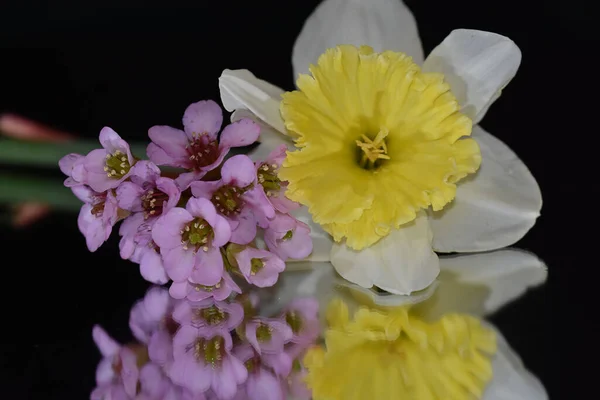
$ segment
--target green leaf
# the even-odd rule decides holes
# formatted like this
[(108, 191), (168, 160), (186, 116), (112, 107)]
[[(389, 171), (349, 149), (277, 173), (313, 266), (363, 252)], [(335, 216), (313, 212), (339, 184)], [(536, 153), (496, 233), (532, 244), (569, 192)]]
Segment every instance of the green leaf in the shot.
[(75, 211), (80, 209), (82, 203), (72, 192), (69, 188), (64, 187), (62, 181), (56, 179), (38, 178), (27, 176), (21, 176), (14, 174), (8, 174), (0, 173), (0, 203), (5, 204), (18, 204), (23, 202), (32, 201), (45, 203), (56, 209), (68, 211)]
[[(86, 154), (94, 149), (101, 148), (97, 140), (80, 140), (64, 142), (35, 142), (1, 138), (0, 141), (0, 163), (4, 164), (36, 166), (41, 167), (54, 167), (58, 168), (58, 161), (67, 154), (72, 153)], [(132, 154), (140, 158), (145, 158), (147, 143), (130, 143)]]

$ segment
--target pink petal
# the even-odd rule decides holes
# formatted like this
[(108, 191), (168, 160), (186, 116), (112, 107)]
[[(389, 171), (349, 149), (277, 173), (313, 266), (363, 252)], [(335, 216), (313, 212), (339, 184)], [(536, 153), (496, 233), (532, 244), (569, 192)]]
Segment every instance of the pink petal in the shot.
[(262, 186), (259, 185), (246, 192), (243, 196), (244, 200), (255, 210), (256, 214), (255, 216), (258, 223), (261, 227), (265, 228), (269, 225), (269, 220), (275, 216), (275, 211), (273, 206), (267, 197), (263, 190)]
[(160, 177), (161, 171), (153, 162), (145, 160), (141, 160), (136, 163), (131, 169), (130, 177), (131, 181), (141, 186), (145, 183), (154, 183), (156, 179)]
[(101, 353), (104, 357), (112, 357), (117, 354), (121, 347), (115, 340), (110, 337), (102, 327), (98, 325), (94, 325), (92, 332), (93, 339), (96, 345)]
[(165, 365), (173, 360), (173, 341), (170, 335), (166, 330), (160, 329), (162, 330), (155, 331), (150, 338), (148, 345), (148, 350), (150, 359), (160, 365)]
[(190, 186), (193, 196), (199, 198), (203, 198), (210, 199), (215, 191), (222, 185), (222, 181), (195, 181), (197, 182), (192, 182)]
[(123, 182), (116, 188), (117, 198), (118, 204), (120, 208), (131, 211), (135, 212), (139, 212), (143, 211), (142, 202), (141, 196), (145, 194), (145, 190), (136, 184), (132, 182)]
[(121, 350), (120, 355), (122, 367), (121, 374), (121, 378), (126, 392), (130, 397), (134, 397), (136, 393), (137, 389), (137, 385), (139, 376), (139, 371), (137, 365), (137, 358), (134, 352), (123, 346)]
[[(235, 227), (232, 230), (230, 241), (237, 244), (244, 245), (249, 243), (255, 239), (257, 231), (256, 225), (256, 221), (253, 214), (251, 208), (245, 207), (239, 215), (235, 217), (233, 221), (237, 223)], [(230, 218), (230, 226), (232, 221)]]
[(194, 171), (185, 173), (181, 173), (175, 180), (178, 186), (182, 191), (186, 189), (193, 183), (203, 178), (206, 173), (205, 169), (200, 171)]
[(180, 199), (181, 193), (177, 185), (173, 179), (165, 177), (160, 177), (156, 179), (156, 187), (168, 196), (167, 202), (163, 203), (163, 213), (175, 207)]
[(247, 383), (247, 388), (248, 400), (284, 400), (286, 398), (279, 380), (271, 372), (261, 367), (258, 372), (249, 377)]
[(128, 144), (110, 127), (104, 127), (100, 132), (99, 136), (99, 140), (103, 148), (107, 150), (109, 153), (113, 153), (117, 151), (120, 151), (127, 154), (129, 148)]
[(248, 373), (247, 370), (243, 364), (233, 356), (228, 356), (223, 359), (221, 370), (218, 372), (213, 374), (211, 385), (211, 387), (219, 399), (224, 400), (232, 400), (238, 390), (237, 386), (246, 381)]
[[(183, 131), (167, 126), (154, 126), (149, 129), (148, 134), (154, 145), (151, 151), (153, 152), (148, 151), (148, 155), (151, 160), (158, 165), (168, 165), (185, 168), (191, 165), (186, 147), (189, 143), (188, 137)], [(162, 152), (156, 150), (158, 147)], [(150, 150), (150, 145), (147, 149)]]
[(242, 188), (254, 183), (256, 179), (256, 172), (252, 160), (248, 157), (244, 155), (236, 155), (227, 160), (223, 165), (221, 173), (223, 183), (233, 185)]
[(59, 161), (59, 167), (62, 173), (68, 176), (71, 176), (74, 164), (77, 162), (83, 160), (84, 156), (76, 153), (72, 153), (62, 157)]
[(167, 283), (169, 279), (164, 268), (162, 258), (154, 249), (148, 249), (144, 254), (141, 259), (140, 266), (140, 273), (144, 279), (151, 283), (158, 284), (163, 284)]
[(247, 146), (253, 143), (258, 139), (260, 131), (260, 126), (249, 119), (244, 118), (226, 126), (222, 131), (219, 142), (223, 146), (228, 148), (235, 147), (240, 147)]
[(161, 249), (166, 248), (181, 247), (181, 231), (187, 223), (191, 222), (194, 218), (188, 211), (182, 208), (174, 208), (158, 218), (152, 230), (152, 238)]
[(211, 100), (206, 100), (194, 103), (188, 106), (183, 117), (183, 125), (188, 138), (192, 138), (194, 134), (208, 133), (213, 138), (216, 136), (222, 124), (223, 118), (221, 109), (218, 104)]
[(223, 274), (223, 258), (218, 248), (209, 248), (207, 252), (199, 251), (196, 256), (196, 265), (191, 273), (190, 280), (195, 283), (207, 286), (213, 286), (220, 282)]
[(81, 209), (77, 220), (79, 229), (85, 238), (87, 247), (90, 252), (95, 252), (108, 238), (104, 224), (102, 222), (101, 218), (97, 218), (91, 213), (93, 206), (90, 204), (84, 204)]
[(87, 186), (79, 184), (70, 188), (73, 193), (77, 198), (85, 203), (92, 203), (97, 193)]
[(272, 368), (278, 376), (287, 377), (290, 373), (292, 366), (293, 361), (287, 353), (283, 352), (278, 352), (280, 353), (264, 354), (262, 355), (261, 359), (264, 364)]
[(214, 205), (208, 199), (202, 198), (197, 198), (193, 197), (188, 200), (186, 206), (186, 210), (193, 216), (202, 218), (207, 221), (209, 225), (214, 228), (216, 221), (217, 214)]
[(231, 236), (231, 229), (228, 221), (224, 218), (219, 215), (215, 215), (214, 223), (213, 228), (214, 235), (212, 243), (212, 246), (216, 247), (220, 247), (226, 244), (230, 240)]
[(183, 299), (187, 296), (188, 286), (188, 282), (186, 281), (183, 281), (179, 282), (173, 282), (170, 287), (169, 289), (169, 293), (173, 298), (178, 299)]
[(104, 357), (100, 362), (97, 367), (95, 376), (97, 385), (101, 385), (109, 383), (115, 378), (115, 374), (113, 368), (112, 361), (113, 357)]
[(164, 267), (168, 276), (174, 281), (184, 281), (188, 279), (194, 267), (195, 257), (191, 249), (185, 251), (181, 246), (176, 248), (168, 249), (161, 248), (161, 254), (163, 258)]
[(175, 360), (171, 366), (169, 373), (169, 375), (174, 382), (188, 389), (195, 394), (203, 393), (210, 387), (212, 374), (209, 369), (205, 369), (203, 365), (199, 364), (194, 358), (193, 354), (190, 354)]
[(260, 322), (252, 320), (247, 322), (245, 328), (245, 335), (248, 342), (254, 349), (258, 354), (261, 354), (261, 347), (256, 336), (256, 333), (259, 323)]

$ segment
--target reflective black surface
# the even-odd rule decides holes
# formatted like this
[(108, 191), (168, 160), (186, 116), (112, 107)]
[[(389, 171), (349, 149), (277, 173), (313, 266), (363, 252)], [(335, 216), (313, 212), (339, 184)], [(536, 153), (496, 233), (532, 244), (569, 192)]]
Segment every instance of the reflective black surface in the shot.
[[(218, 100), (217, 78), (224, 68), (245, 68), (283, 88), (292, 89), (291, 48), (303, 22), (318, 2), (217, 2), (213, 4), (173, 2), (159, 6), (145, 5), (141, 2), (56, 4), (42, 6), (13, 1), (0, 5), (0, 31), (2, 78), (0, 108), (91, 139), (108, 124), (129, 139), (145, 140), (147, 128), (155, 124), (178, 125), (182, 110), (191, 102), (208, 98)], [(492, 318), (531, 371), (546, 385), (551, 398), (567, 398), (584, 385), (566, 384), (565, 355), (576, 352), (571, 347), (597, 328), (597, 322), (586, 317), (594, 293), (577, 287), (590, 278), (596, 263), (586, 251), (586, 234), (571, 225), (584, 213), (573, 209), (591, 207), (597, 198), (597, 183), (580, 184), (581, 174), (593, 169), (580, 149), (597, 128), (585, 124), (597, 100), (587, 99), (598, 88), (589, 75), (596, 67), (587, 53), (597, 47), (597, 35), (582, 2), (533, 4), (515, 1), (485, 2), (406, 1), (416, 16), (426, 54), (454, 28), (465, 27), (499, 32), (512, 38), (524, 52), (520, 71), (484, 119), (482, 126), (508, 144), (526, 163), (540, 184), (545, 202), (540, 220), (517, 246), (534, 252), (549, 265), (549, 283), (533, 291)], [(0, 228), (4, 284), (2, 294), (3, 326), (7, 334), (0, 345), (2, 390), (9, 399), (86, 399), (94, 385), (94, 371), (100, 357), (91, 339), (92, 324), (99, 323), (119, 341), (132, 339), (127, 325), (130, 307), (150, 286), (140, 278), (137, 266), (119, 258), (116, 235), (94, 254), (88, 252), (76, 225), (76, 214), (56, 212), (26, 229)], [(576, 308), (568, 304), (574, 297), (581, 303)], [(587, 375), (581, 372), (577, 378), (585, 383)], [(61, 179), (58, 170), (48, 178)], [(586, 354), (598, 352), (594, 345)]]

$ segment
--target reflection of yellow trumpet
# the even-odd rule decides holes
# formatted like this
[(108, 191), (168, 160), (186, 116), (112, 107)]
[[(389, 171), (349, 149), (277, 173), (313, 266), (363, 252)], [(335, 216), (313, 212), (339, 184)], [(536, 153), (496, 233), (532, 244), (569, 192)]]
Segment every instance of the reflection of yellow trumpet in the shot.
[(307, 354), (304, 361), (308, 371), (307, 381), (315, 399), (341, 400), (384, 399), (417, 399), (421, 400), (481, 398), (487, 384), (493, 376), (491, 358), (496, 350), (495, 332), (484, 327), (477, 318), (459, 314), (447, 314), (434, 323), (425, 322), (410, 312), (408, 307), (400, 307), (383, 311), (362, 307), (350, 318), (347, 305), (337, 299), (331, 302), (327, 311), (328, 329), (325, 333), (325, 347), (314, 347)]

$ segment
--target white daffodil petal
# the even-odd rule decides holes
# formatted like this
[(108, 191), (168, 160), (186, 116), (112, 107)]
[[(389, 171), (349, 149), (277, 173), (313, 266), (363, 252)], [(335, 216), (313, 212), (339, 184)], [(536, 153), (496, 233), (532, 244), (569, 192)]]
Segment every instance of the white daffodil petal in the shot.
[[(330, 255), (333, 244), (333, 237), (323, 230), (319, 224), (313, 222), (312, 218), (306, 207), (303, 206), (290, 212), (290, 214), (300, 221), (308, 225), (311, 230), (311, 237), (313, 241), (313, 251), (307, 258), (301, 261), (312, 261), (319, 262), (330, 261)], [(291, 258), (288, 262), (295, 262)]]
[(261, 120), (248, 110), (239, 109), (234, 111), (231, 117), (231, 121), (234, 122), (243, 118), (247, 118), (251, 119), (261, 127), (260, 134), (258, 140), (259, 144), (253, 148), (247, 154), (254, 162), (265, 160), (268, 155), (276, 148), (285, 143), (289, 150), (294, 148), (293, 142), (289, 137), (282, 134)]
[(426, 288), (420, 291), (416, 291), (409, 295), (401, 295), (384, 292), (378, 292), (371, 288), (365, 288), (345, 280), (339, 280), (338, 285), (340, 289), (345, 288), (353, 298), (361, 305), (378, 308), (384, 308), (418, 304), (424, 302), (433, 296), (438, 286), (439, 282), (435, 281)]
[(286, 132), (283, 121), (280, 115), (279, 106), (283, 90), (263, 80), (258, 79), (249, 70), (232, 70), (226, 69), (222, 73), (219, 79), (219, 87), (221, 96), (221, 100), (226, 110), (231, 112), (238, 109), (245, 109), (250, 111), (266, 123), (282, 133)]
[(334, 243), (331, 253), (331, 262), (342, 277), (368, 289), (374, 285), (391, 293), (407, 295), (425, 288), (433, 282), (439, 273), (439, 261), (437, 256), (431, 248), (431, 233), (426, 216), (422, 212), (415, 220), (399, 229), (392, 230), (390, 234), (371, 246), (360, 251), (353, 250), (342, 243)]
[(547, 278), (547, 270), (545, 264), (533, 254), (519, 249), (505, 249), (492, 252), (485, 253), (440, 257), (440, 274), (438, 278), (439, 284), (434, 295), (425, 302), (418, 305), (418, 313), (430, 319), (434, 320), (449, 312), (460, 312), (478, 316), (484, 316), (492, 313), (523, 295), (527, 289), (544, 283)]
[(494, 357), (492, 362), (493, 374), (492, 380), (485, 389), (482, 400), (548, 400), (548, 395), (545, 389), (537, 377), (527, 370), (520, 358), (510, 347), (506, 340), (499, 331), (499, 330), (489, 324), (485, 324), (488, 328), (492, 329), (496, 332), (497, 344), (497, 352)]
[(431, 226), (433, 233), (433, 248), (439, 252), (472, 252), (492, 250), (508, 246), (519, 240), (531, 229), (540, 213), (542, 202), (541, 192), (535, 179), (526, 166), (509, 147), (477, 125), (473, 130), (473, 137), (481, 147), (482, 163), (479, 172), (458, 183), (456, 198), (441, 211), (431, 213)]
[(430, 53), (423, 65), (423, 71), (442, 73), (445, 77), (462, 108), (462, 112), (469, 116), (475, 125), (481, 120), (492, 102), (496, 100), (503, 89), (515, 75), (521, 62), (521, 52), (515, 43), (508, 38), (494, 33), (474, 30), (459, 29), (451, 32), (447, 38)]
[(415, 20), (411, 12), (401, 0), (324, 0), (315, 10), (306, 21), (294, 45), (292, 59), (295, 81), (300, 73), (307, 73), (310, 64), (316, 63), (320, 55), (327, 49), (343, 44), (349, 44), (358, 46), (365, 45), (373, 47), (375, 51), (391, 50), (403, 52), (413, 57), (414, 61), (420, 65), (423, 61), (423, 52)]

